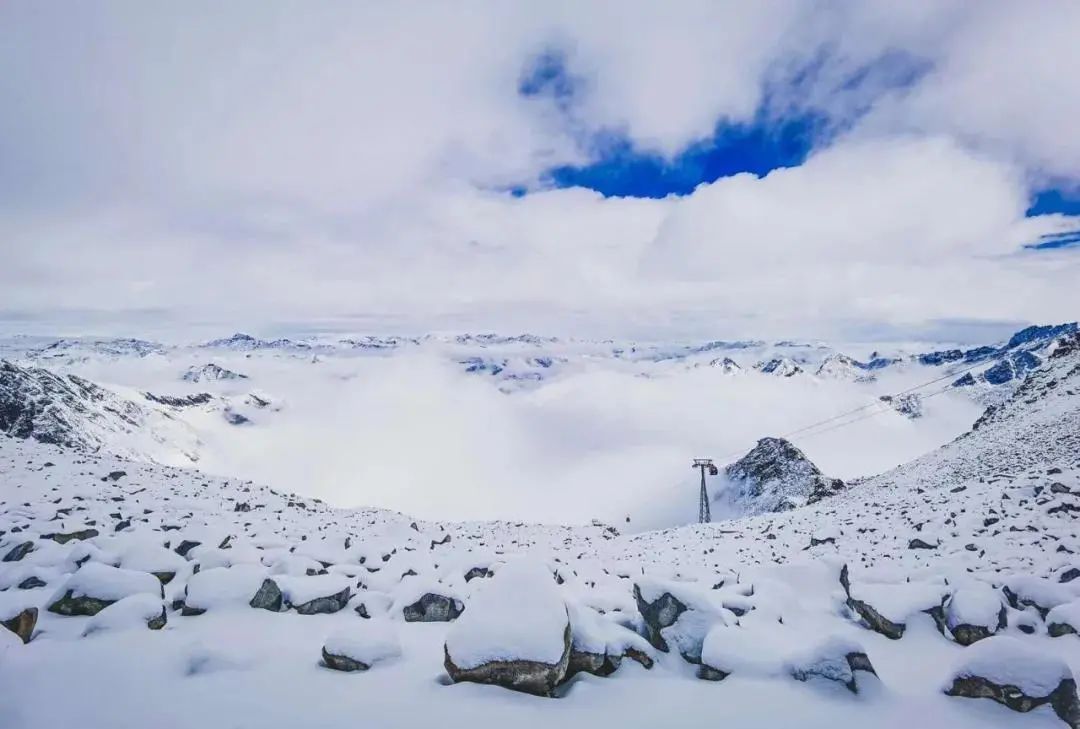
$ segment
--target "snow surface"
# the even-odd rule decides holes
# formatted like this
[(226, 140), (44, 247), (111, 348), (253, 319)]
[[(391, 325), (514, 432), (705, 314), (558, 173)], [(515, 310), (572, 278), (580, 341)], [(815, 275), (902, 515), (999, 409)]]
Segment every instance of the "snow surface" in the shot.
[(950, 598), (946, 607), (946, 620), (948, 627), (952, 629), (960, 625), (978, 626), (996, 629), (1003, 601), (1001, 593), (987, 584), (979, 582), (972, 582), (956, 589)]

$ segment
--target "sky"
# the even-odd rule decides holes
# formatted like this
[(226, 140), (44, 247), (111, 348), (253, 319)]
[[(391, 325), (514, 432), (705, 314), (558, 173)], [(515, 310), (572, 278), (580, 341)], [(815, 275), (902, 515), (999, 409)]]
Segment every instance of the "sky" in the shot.
[(766, 0), (760, 2), (316, 3), (271, 0), (62, 3), (9, 0), (0, 6), (0, 326), (8, 330), (134, 334), (168, 330), (265, 331), (312, 326), (381, 332), (473, 328), (641, 336), (849, 336), (853, 333), (952, 331), (1076, 319), (1080, 309), (1080, 84), (1080, 4), (1068, 0), (1013, 3)]

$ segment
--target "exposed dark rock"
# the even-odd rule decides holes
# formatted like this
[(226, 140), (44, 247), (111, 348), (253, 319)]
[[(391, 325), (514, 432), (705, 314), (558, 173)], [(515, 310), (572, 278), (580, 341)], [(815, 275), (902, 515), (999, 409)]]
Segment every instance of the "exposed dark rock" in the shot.
[(1047, 624), (1047, 632), (1052, 637), (1060, 637), (1068, 635), (1077, 635), (1078, 631), (1076, 627), (1066, 622), (1051, 622)]
[(36, 576), (32, 576), (28, 577), (18, 584), (18, 589), (33, 589), (46, 586), (45, 582)]
[(867, 602), (849, 597), (847, 601), (848, 606), (855, 612), (870, 629), (894, 640), (901, 639), (906, 629), (906, 624), (892, 622), (883, 616)]
[(152, 630), (161, 630), (167, 623), (167, 614), (163, 605), (160, 615), (150, 618), (147, 622), (147, 627)]
[(183, 540), (173, 551), (182, 557), (186, 557), (189, 552), (194, 548), (201, 545), (201, 542), (197, 541)]
[(70, 541), (75, 540), (84, 540), (99, 536), (98, 530), (92, 528), (88, 528), (83, 530), (66, 533), (55, 533), (42, 535), (42, 539), (50, 539), (60, 544), (65, 544)]
[(0, 621), (3, 626), (17, 635), (25, 645), (31, 640), (38, 616), (38, 609), (35, 607), (28, 607), (12, 617), (5, 620)]
[(156, 572), (151, 573), (164, 585), (170, 583), (175, 577), (176, 572), (172, 571), (160, 571)]
[(476, 578), (486, 578), (491, 576), (491, 573), (488, 568), (482, 567), (473, 567), (464, 576), (465, 581), (468, 582)]
[(117, 601), (92, 597), (85, 595), (75, 596), (73, 590), (67, 590), (64, 595), (48, 606), (49, 612), (66, 616), (92, 616)]
[(403, 608), (403, 616), (406, 622), (448, 622), (454, 620), (461, 615), (464, 610), (464, 606), (460, 600), (436, 593), (425, 593), (419, 600)]
[(668, 652), (669, 646), (661, 634), (662, 630), (674, 624), (682, 613), (688, 610), (687, 606), (669, 593), (665, 592), (650, 603), (643, 598), (639, 585), (634, 584), (633, 593), (638, 610), (641, 615), (646, 627), (646, 637), (652, 646), (661, 651)]
[(3, 557), (2, 562), (9, 562), (20, 561), (34, 549), (34, 543), (31, 541), (26, 541), (15, 546)]
[(268, 610), (274, 612), (280, 612), (283, 607), (283, 596), (280, 589), (274, 580), (266, 577), (258, 590), (249, 603), (252, 608)]
[(342, 655), (337, 655), (330, 653), (323, 646), (322, 651), (323, 664), (327, 667), (335, 670), (347, 672), (364, 671), (368, 670), (371, 666), (358, 660)]
[(938, 544), (935, 543), (931, 544), (919, 538), (914, 538), (909, 541), (908, 545), (908, 549), (917, 549), (932, 550), (937, 548)]
[(334, 594), (313, 599), (304, 603), (298, 604), (293, 606), (296, 612), (303, 615), (325, 614), (338, 612), (344, 608), (348, 602), (352, 594), (350, 586), (339, 592)]
[(553, 664), (527, 660), (506, 660), (492, 661), (473, 668), (463, 669), (454, 664), (448, 650), (444, 648), (444, 666), (454, 683), (464, 681), (501, 686), (510, 689), (539, 696), (552, 696), (556, 687), (563, 681), (567, 673), (571, 651), (571, 629), (568, 621), (563, 634), (564, 649), (559, 662)]
[(1080, 700), (1078, 700), (1075, 680), (1071, 678), (1063, 679), (1050, 694), (1043, 696), (1028, 696), (1018, 686), (998, 684), (979, 676), (961, 676), (955, 678), (951, 686), (945, 690), (946, 695), (969, 698), (989, 698), (1015, 711), (1025, 713), (1045, 704), (1050, 704), (1056, 714), (1072, 729), (1080, 729)]

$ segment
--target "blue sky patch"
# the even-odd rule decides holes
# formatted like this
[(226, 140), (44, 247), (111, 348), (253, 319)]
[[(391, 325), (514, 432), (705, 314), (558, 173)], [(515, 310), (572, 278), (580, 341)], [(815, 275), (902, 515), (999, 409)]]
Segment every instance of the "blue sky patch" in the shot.
[(1057, 213), (1069, 215), (1080, 215), (1080, 190), (1066, 191), (1059, 188), (1047, 188), (1039, 191), (1035, 194), (1031, 205), (1026, 213), (1028, 217)]
[(743, 125), (720, 124), (711, 139), (693, 145), (669, 161), (658, 154), (638, 151), (623, 135), (602, 133), (595, 136), (591, 144), (597, 151), (597, 161), (584, 166), (562, 166), (549, 171), (546, 181), (557, 187), (583, 187), (595, 190), (606, 196), (659, 198), (690, 193), (699, 185), (744, 172), (763, 175), (777, 168), (796, 166), (803, 162), (813, 148), (819, 131), (825, 120), (812, 116), (804, 116), (769, 124), (762, 121)]

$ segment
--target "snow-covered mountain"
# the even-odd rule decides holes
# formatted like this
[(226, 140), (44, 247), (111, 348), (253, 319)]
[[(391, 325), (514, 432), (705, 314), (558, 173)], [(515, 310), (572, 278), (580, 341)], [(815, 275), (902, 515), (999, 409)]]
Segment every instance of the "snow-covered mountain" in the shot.
[[(339, 509), (289, 490), (22, 438), (0, 438), (0, 683), (10, 700), (0, 707), (1, 724), (12, 729), (58, 725), (143, 726), (157, 722), (166, 706), (173, 727), (205, 727), (243, 707), (244, 720), (258, 726), (351, 726), (361, 716), (384, 716), (392, 727), (439, 721), (456, 727), (476, 719), (527, 727), (590, 724), (610, 715), (669, 726), (711, 726), (722, 711), (748, 726), (906, 725), (919, 716), (952, 728), (1076, 726), (1080, 710), (1074, 678), (1080, 668), (1075, 632), (1080, 628), (1080, 537), (1076, 528), (1080, 474), (1080, 335), (1047, 348), (1046, 360), (1002, 406), (990, 409), (967, 434), (918, 459), (803, 506), (710, 524), (622, 536), (614, 525), (544, 526), (525, 523), (426, 521), (379, 509)], [(748, 454), (732, 472), (765, 483), (828, 482), (785, 442), (773, 439)], [(317, 701), (269, 701), (268, 688), (285, 687)], [(506, 690), (556, 696), (547, 702)]]
[[(59, 375), (45, 368), (19, 366), (0, 359), (0, 431), (9, 436), (91, 451), (103, 450), (138, 458), (148, 457), (168, 462), (198, 462), (199, 439), (192, 429), (163, 409), (142, 404), (75, 375)], [(187, 405), (199, 403), (164, 403), (158, 398), (158, 404)]]

